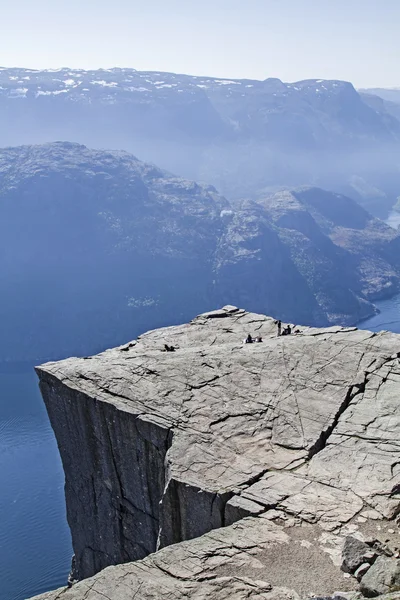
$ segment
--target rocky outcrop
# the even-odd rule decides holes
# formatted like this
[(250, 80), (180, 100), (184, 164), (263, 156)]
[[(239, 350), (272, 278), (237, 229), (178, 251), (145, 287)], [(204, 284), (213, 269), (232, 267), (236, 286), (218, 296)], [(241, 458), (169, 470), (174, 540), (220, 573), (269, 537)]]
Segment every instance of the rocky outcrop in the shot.
[[(91, 584), (113, 599), (103, 586), (119, 586), (125, 576), (134, 578), (151, 570), (150, 580), (172, 576), (175, 590), (190, 588), (194, 595), (199, 581), (234, 592), (235, 586), (248, 585), (257, 593), (277, 593), (274, 587), (288, 587), (298, 592), (332, 593), (337, 589), (355, 589), (357, 582), (339, 569), (344, 559), (353, 574), (370, 556), (363, 552), (348, 564), (355, 545), (345, 541), (349, 534), (366, 541), (372, 535), (381, 545), (396, 537), (395, 519), (400, 509), (400, 452), (397, 439), (400, 416), (400, 343), (398, 335), (383, 332), (378, 334), (351, 328), (332, 327), (327, 329), (300, 328), (301, 333), (278, 337), (274, 319), (228, 306), (220, 310), (202, 314), (187, 324), (148, 332), (131, 343), (85, 359), (74, 358), (38, 367), (41, 388), (65, 468), (67, 510), (75, 554), (75, 578), (88, 578), (107, 566), (140, 559), (160, 548), (165, 549), (140, 563), (108, 570), (90, 582), (77, 585), (64, 597), (83, 598)], [(261, 570), (271, 588), (259, 590), (249, 577), (248, 565)], [(183, 566), (178, 553), (187, 553), (195, 575), (170, 575), (170, 571)], [(315, 566), (315, 584), (299, 575), (310, 562)], [(262, 343), (242, 344), (247, 334), (262, 336)], [(204, 569), (204, 560), (218, 570), (215, 581)], [(278, 550), (265, 552), (264, 543), (278, 543)], [(171, 544), (195, 538), (192, 542), (169, 548)], [(239, 552), (242, 572), (232, 558)], [(144, 583), (138, 599), (149, 593)], [(291, 564), (300, 579), (292, 581)], [(220, 549), (222, 539), (229, 540), (225, 550)], [(252, 544), (243, 543), (242, 536), (253, 539)], [(267, 541), (258, 540), (267, 531)], [(218, 533), (206, 533), (221, 527)]]

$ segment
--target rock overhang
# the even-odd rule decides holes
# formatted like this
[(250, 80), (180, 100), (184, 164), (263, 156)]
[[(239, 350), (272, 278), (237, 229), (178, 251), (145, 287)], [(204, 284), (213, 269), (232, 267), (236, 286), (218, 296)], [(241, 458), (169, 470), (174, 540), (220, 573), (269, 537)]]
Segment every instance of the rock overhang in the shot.
[[(171, 430), (175, 439), (169, 451), (171, 472), (183, 481), (214, 492), (233, 490), (268, 470), (298, 470), (318, 448), (318, 444), (326, 445), (325, 454), (333, 453), (336, 446), (356, 428), (358, 442), (373, 443), (380, 441), (363, 435), (369, 415), (384, 436), (380, 443), (396, 443), (396, 427), (400, 422), (400, 414), (374, 415), (376, 394), (380, 395), (384, 410), (400, 388), (400, 367), (395, 350), (400, 351), (400, 341), (396, 335), (385, 332), (378, 334), (352, 328), (331, 327), (324, 329), (300, 328), (301, 334), (277, 337), (277, 328), (274, 319), (230, 307), (200, 315), (188, 324), (151, 331), (139, 337), (136, 341), (89, 358), (73, 358), (37, 367), (41, 378), (48, 376), (84, 394), (133, 414), (142, 420), (157, 423)], [(262, 336), (263, 343), (242, 344), (248, 333)], [(164, 344), (174, 347), (175, 351), (166, 353)], [(328, 434), (333, 436), (329, 445), (323, 438)], [(346, 419), (340, 419), (340, 412), (346, 409)], [(390, 431), (385, 430), (385, 420), (389, 419)], [(353, 419), (348, 424), (347, 415)], [(357, 400), (361, 393), (362, 403)]]
[[(118, 455), (135, 442), (125, 439), (114, 418), (133, 419), (142, 439), (160, 452), (164, 466), (159, 491), (160, 513), (153, 509), (152, 518), (158, 522), (158, 547), (200, 535), (211, 529), (232, 523), (249, 515), (261, 515), (274, 510), (281, 515), (290, 515), (300, 523), (316, 524), (325, 531), (336, 532), (363, 514), (379, 519), (392, 519), (400, 509), (399, 476), (400, 447), (396, 438), (400, 419), (400, 393), (399, 336), (385, 332), (377, 334), (352, 328), (331, 327), (326, 329), (300, 328), (301, 334), (277, 337), (277, 326), (273, 319), (231, 307), (197, 316), (190, 324), (150, 331), (133, 342), (86, 359), (70, 359), (41, 366), (38, 370), (48, 407), (69, 390), (73, 390), (68, 411), (89, 399), (101, 411), (100, 405), (113, 409), (106, 417), (107, 429), (116, 429), (114, 468), (118, 472)], [(262, 343), (242, 344), (248, 333), (262, 336)], [(127, 474), (118, 476), (119, 486), (123, 487)], [(96, 429), (96, 416), (89, 426)], [(165, 351), (165, 345), (174, 347), (174, 351)], [(149, 504), (156, 505), (156, 495)]]

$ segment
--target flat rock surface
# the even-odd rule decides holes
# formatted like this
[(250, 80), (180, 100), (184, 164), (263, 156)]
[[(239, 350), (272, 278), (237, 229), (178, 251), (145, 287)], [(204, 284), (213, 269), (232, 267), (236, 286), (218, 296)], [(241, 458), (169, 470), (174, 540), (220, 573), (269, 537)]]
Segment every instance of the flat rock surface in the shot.
[[(209, 593), (213, 597), (242, 597), (235, 586), (244, 586), (236, 561), (237, 533), (252, 537), (263, 577), (275, 587), (287, 587), (298, 593), (327, 594), (341, 588), (353, 589), (340, 571), (341, 553), (346, 535), (383, 537), (388, 529), (396, 536), (398, 529), (394, 521), (400, 506), (400, 444), (397, 437), (400, 423), (400, 336), (386, 332), (376, 333), (349, 328), (316, 329), (299, 327), (300, 333), (278, 337), (275, 320), (229, 306), (199, 316), (190, 323), (148, 332), (131, 343), (89, 358), (74, 358), (38, 367), (42, 388), (66, 471), (67, 507), (80, 579), (93, 575), (104, 567), (141, 558), (161, 547), (197, 537), (185, 546), (172, 546), (138, 564), (110, 569), (98, 577), (95, 585), (124, 585), (125, 575), (136, 578), (141, 568), (163, 579), (170, 569), (185, 569), (186, 562), (175, 554), (206, 547), (207, 565), (215, 564), (230, 582)], [(231, 549), (223, 558), (211, 548), (214, 534), (206, 532), (226, 525), (217, 535), (231, 536)], [(92, 599), (85, 582), (65, 593), (65, 597)], [(287, 544), (271, 554), (257, 538), (266, 532), (268, 544)], [(260, 598), (276, 597), (276, 591), (256, 588), (251, 593)], [(205, 562), (199, 566), (203, 587), (218, 585), (204, 574)], [(185, 578), (174, 577), (161, 585), (190, 586)], [(243, 344), (246, 335), (262, 336), (262, 343)], [(127, 598), (123, 592), (109, 596), (105, 586), (100, 597)], [(248, 564), (244, 562), (243, 578), (249, 576)], [(167, 566), (157, 562), (164, 556)], [(284, 599), (288, 592), (278, 591)]]
[[(384, 332), (378, 334), (353, 328), (343, 329), (335, 327), (324, 329), (300, 328), (301, 334), (277, 337), (275, 321), (262, 315), (229, 310), (201, 315), (189, 324), (147, 332), (131, 344), (85, 359), (73, 358), (41, 366), (38, 373), (52, 375), (69, 387), (113, 405), (120, 410), (137, 414), (142, 419), (163, 424), (174, 432), (168, 458), (172, 475), (190, 484), (212, 491), (233, 490), (238, 486), (250, 486), (245, 494), (259, 497), (265, 494), (267, 506), (286, 501), (278, 491), (281, 484), (293, 496), (304, 498), (317, 492), (330, 503), (335, 496), (340, 506), (345, 501), (345, 512), (358, 512), (366, 501), (387, 516), (398, 504), (398, 495), (390, 495), (400, 481), (400, 446), (397, 439), (400, 414), (398, 395), (400, 389), (399, 336)], [(263, 343), (242, 344), (248, 333), (262, 336)], [(176, 347), (175, 352), (164, 352), (164, 344)], [(271, 480), (274, 498), (267, 492)], [(250, 485), (254, 478), (262, 478), (262, 482)]]

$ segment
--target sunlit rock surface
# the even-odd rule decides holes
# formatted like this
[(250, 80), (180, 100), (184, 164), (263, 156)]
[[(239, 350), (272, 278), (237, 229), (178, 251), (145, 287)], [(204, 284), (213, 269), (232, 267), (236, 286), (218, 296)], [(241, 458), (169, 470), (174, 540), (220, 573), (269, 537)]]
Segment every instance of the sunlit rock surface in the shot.
[[(147, 586), (151, 585), (155, 598), (164, 585), (171, 586), (170, 597), (197, 597), (197, 585), (217, 586), (208, 597), (240, 597), (239, 586), (249, 586), (253, 598), (286, 597), (289, 592), (276, 589), (286, 586), (298, 593), (332, 593), (338, 589), (355, 589), (358, 581), (346, 579), (339, 569), (344, 536), (355, 531), (361, 536), (386, 536), (398, 529), (394, 521), (400, 506), (400, 449), (398, 438), (400, 419), (400, 339), (398, 335), (332, 327), (327, 329), (299, 328), (300, 333), (277, 337), (277, 326), (272, 318), (229, 307), (199, 316), (188, 324), (151, 331), (129, 344), (86, 359), (73, 358), (37, 368), (43, 394), (60, 449), (66, 475), (67, 510), (75, 554), (74, 578), (88, 578), (110, 565), (142, 559), (159, 549), (184, 540), (198, 539), (164, 550), (140, 563), (112, 568), (64, 593), (66, 598), (131, 598), (125, 590), (137, 584), (138, 598), (152, 597)], [(242, 344), (247, 334), (262, 336), (262, 343)], [(258, 563), (259, 577), (248, 570), (244, 559)], [(263, 560), (260, 556), (270, 544), (279, 548)], [(189, 574), (170, 574), (171, 569), (186, 569), (186, 561), (190, 563)], [(90, 584), (100, 591), (86, 595)], [(315, 574), (304, 576), (311, 563)], [(226, 540), (223, 552), (216, 540)], [(239, 553), (243, 573), (235, 563)], [(205, 533), (225, 526), (217, 533)], [(165, 351), (165, 344), (175, 350)]]

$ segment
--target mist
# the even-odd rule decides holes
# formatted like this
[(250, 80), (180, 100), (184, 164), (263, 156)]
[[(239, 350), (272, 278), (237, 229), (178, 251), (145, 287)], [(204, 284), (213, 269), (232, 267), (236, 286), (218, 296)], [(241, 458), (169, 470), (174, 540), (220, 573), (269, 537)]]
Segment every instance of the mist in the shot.
[(348, 194), (377, 216), (385, 218), (400, 194), (400, 121), (384, 109), (375, 110), (349, 83), (309, 81), (285, 84), (275, 78), (263, 82), (247, 80), (227, 81), (162, 73), (141, 73), (127, 69), (95, 72), (60, 71), (56, 76), (50, 72), (30, 72), (28, 80), (19, 68), (12, 77), (0, 71), (0, 146), (10, 146), (68, 140), (96, 148), (125, 150), (174, 174), (213, 185), (230, 200), (254, 198), (280, 188), (313, 185)]

